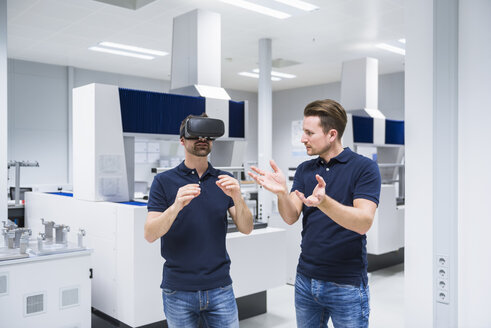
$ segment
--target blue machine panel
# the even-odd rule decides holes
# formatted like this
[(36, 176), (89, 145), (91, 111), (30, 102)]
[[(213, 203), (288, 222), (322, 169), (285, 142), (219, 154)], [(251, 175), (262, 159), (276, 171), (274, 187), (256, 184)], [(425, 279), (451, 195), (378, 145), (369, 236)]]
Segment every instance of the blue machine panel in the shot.
[(353, 124), (353, 137), (355, 143), (373, 143), (373, 118), (370, 117), (352, 116)]
[(123, 132), (138, 133), (163, 134), (168, 134), (179, 135), (179, 128), (183, 119), (189, 115), (199, 115), (205, 111), (205, 98), (153, 92), (120, 88), (119, 91)]
[(245, 133), (244, 129), (245, 125), (245, 102), (236, 102), (229, 100), (229, 137), (241, 138), (245, 138)]
[(386, 120), (385, 129), (385, 143), (388, 144), (393, 144), (404, 145), (404, 121), (390, 120)]

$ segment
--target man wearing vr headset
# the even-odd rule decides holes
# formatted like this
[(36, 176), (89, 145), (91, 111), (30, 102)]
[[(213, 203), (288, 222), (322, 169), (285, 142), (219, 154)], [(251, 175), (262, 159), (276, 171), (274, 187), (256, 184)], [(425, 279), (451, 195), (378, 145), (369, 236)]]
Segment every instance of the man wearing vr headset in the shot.
[(215, 169), (207, 160), (207, 156), (211, 152), (214, 139), (223, 135), (224, 126), (222, 121), (208, 118), (204, 112), (201, 116), (188, 116), (180, 125), (180, 142), (185, 151), (185, 160), (178, 166), (168, 171), (156, 175), (151, 187), (148, 203), (148, 214), (145, 226), (145, 239), (151, 243), (160, 238), (161, 242), (161, 254), (166, 260), (163, 269), (162, 292), (165, 316), (169, 327), (198, 327), (200, 322), (206, 327), (239, 327), (237, 308), (230, 275), (230, 259), (226, 250), (227, 210), (241, 233), (249, 234), (253, 228), (252, 215), (241, 194), (239, 182), (227, 172)]

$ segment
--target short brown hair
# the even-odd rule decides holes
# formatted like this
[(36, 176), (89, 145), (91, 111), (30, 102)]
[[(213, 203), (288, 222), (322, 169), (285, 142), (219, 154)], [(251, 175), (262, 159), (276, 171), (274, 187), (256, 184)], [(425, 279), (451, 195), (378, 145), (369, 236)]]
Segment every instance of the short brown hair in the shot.
[(188, 115), (181, 123), (179, 131), (181, 138), (184, 134), (184, 127), (186, 122), (189, 118), (198, 117), (208, 117), (208, 116), (205, 111), (200, 115)]
[(346, 112), (342, 106), (337, 102), (333, 100), (329, 99), (323, 100), (317, 100), (310, 103), (305, 107), (304, 112), (304, 117), (312, 116), (316, 116), (320, 118), (320, 124), (322, 128), (324, 133), (328, 133), (329, 130), (333, 129), (337, 130), (339, 140), (340, 140), (344, 132), (347, 122), (347, 117)]

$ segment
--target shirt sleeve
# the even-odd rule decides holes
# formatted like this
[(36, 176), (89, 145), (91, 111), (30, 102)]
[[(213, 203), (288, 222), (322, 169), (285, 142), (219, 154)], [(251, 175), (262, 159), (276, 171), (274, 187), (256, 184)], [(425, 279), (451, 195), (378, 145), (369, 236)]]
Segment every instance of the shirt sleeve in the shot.
[(370, 160), (369, 164), (365, 166), (355, 184), (353, 195), (353, 199), (360, 198), (370, 200), (374, 202), (378, 205), (379, 201), (381, 186), (381, 178), (379, 169), (377, 163), (374, 161)]
[(155, 176), (150, 190), (147, 208), (149, 212), (153, 211), (158, 212), (163, 212), (170, 206), (166, 198), (164, 189), (157, 176)]
[[(295, 172), (293, 184), (291, 189), (290, 192), (295, 192), (293, 191), (297, 190), (305, 194), (305, 186), (303, 178), (302, 180), (303, 173), (302, 175), (304, 165), (302, 162), (297, 168)], [(286, 177), (287, 179), (289, 178), (287, 177)]]

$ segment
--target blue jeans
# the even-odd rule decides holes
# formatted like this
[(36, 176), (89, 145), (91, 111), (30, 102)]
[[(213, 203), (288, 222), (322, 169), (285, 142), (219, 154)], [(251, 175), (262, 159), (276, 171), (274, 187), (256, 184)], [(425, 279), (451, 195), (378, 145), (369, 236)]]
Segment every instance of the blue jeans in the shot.
[(330, 316), (335, 328), (361, 328), (368, 327), (369, 311), (369, 290), (368, 286), (363, 286), (358, 287), (349, 285), (343, 285), (321, 280), (311, 279), (297, 272), (295, 287), (295, 303), (297, 323), (297, 328), (313, 328), (326, 327)]
[(169, 328), (195, 328), (200, 327), (200, 322), (202, 327), (239, 328), (238, 312), (232, 285), (227, 286), (209, 290), (188, 292), (189, 291), (177, 291), (164, 288), (162, 292), (164, 311)]

